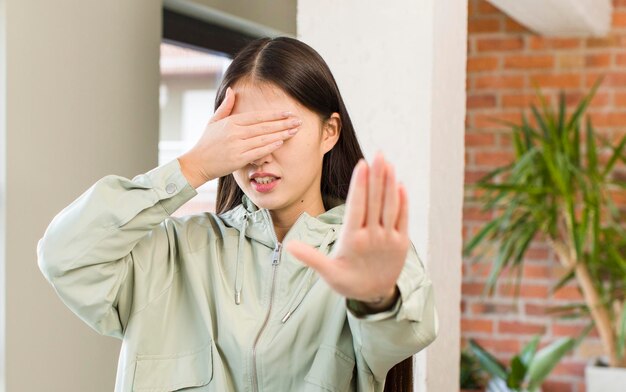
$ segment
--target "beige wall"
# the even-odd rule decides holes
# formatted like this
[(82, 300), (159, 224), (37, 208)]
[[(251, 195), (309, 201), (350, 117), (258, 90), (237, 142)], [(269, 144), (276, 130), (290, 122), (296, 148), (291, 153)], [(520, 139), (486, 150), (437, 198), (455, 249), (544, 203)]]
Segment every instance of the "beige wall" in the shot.
[(161, 4), (152, 0), (69, 0), (57, 1), (35, 0), (4, 0), (7, 8), (6, 65), (7, 78), (6, 93), (7, 114), (6, 121), (6, 159), (0, 163), (7, 171), (5, 282), (3, 293), (6, 299), (6, 390), (12, 392), (48, 391), (113, 391), (120, 340), (98, 335), (65, 307), (37, 268), (36, 244), (53, 216), (102, 176), (113, 173), (126, 176), (132, 176), (156, 166), (159, 110), (159, 49), (161, 29)]
[[(0, 0), (0, 234), (0, 309), (5, 321), (0, 336), (5, 342), (3, 369), (7, 380), (0, 380), (0, 391), (38, 392), (113, 391), (120, 340), (98, 335), (65, 307), (37, 268), (36, 244), (54, 215), (104, 175), (115, 174), (131, 177), (158, 165), (159, 95), (159, 47), (161, 39), (161, 2), (150, 0), (64, 0), (60, 1), (30, 0)], [(295, 1), (267, 2), (232, 1), (198, 1), (242, 17), (254, 17), (255, 21), (286, 32), (295, 31)], [(1, 199), (6, 188), (6, 200)], [(3, 79), (5, 67), (7, 84)]]
[(264, 0), (260, 1), (242, 0), (191, 0), (190, 2), (211, 7), (217, 10), (241, 17), (249, 20), (295, 36), (296, 32), (296, 18), (297, 0)]

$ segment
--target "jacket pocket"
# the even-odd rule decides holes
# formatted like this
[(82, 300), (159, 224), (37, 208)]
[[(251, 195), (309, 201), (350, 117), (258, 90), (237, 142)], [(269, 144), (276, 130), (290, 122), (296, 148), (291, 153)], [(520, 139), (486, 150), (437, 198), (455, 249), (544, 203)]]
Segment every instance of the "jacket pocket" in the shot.
[(168, 355), (138, 354), (133, 383), (133, 391), (142, 392), (169, 392), (191, 387), (197, 387), (207, 385), (213, 377), (212, 340), (202, 347), (195, 350)]
[(337, 349), (336, 347), (324, 344), (320, 346), (316, 354), (311, 368), (305, 377), (305, 381), (309, 383), (314, 384), (326, 390), (333, 392), (343, 392), (348, 390), (353, 374), (355, 363), (354, 358)]

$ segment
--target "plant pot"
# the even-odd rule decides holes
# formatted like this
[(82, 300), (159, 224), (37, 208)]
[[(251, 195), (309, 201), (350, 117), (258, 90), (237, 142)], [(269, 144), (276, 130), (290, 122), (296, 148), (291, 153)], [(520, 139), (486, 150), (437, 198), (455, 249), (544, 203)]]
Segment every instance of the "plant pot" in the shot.
[(594, 360), (587, 364), (585, 370), (586, 388), (586, 392), (623, 392), (626, 387), (626, 368), (614, 368), (606, 366), (606, 362), (601, 359), (599, 360)]

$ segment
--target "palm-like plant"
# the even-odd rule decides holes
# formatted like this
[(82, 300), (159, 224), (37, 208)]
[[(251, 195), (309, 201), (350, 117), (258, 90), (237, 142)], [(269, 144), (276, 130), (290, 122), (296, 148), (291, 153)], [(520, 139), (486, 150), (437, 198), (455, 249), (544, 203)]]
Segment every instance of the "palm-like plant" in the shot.
[[(626, 143), (626, 135), (615, 146), (605, 138), (595, 133), (590, 118), (583, 119), (583, 115), (602, 80), (598, 80), (587, 95), (580, 102), (571, 115), (567, 115), (564, 94), (560, 94), (556, 110), (549, 106), (546, 99), (539, 91), (540, 108), (531, 104), (534, 125), (523, 114), (521, 124), (505, 122), (511, 128), (515, 150), (514, 162), (490, 172), (472, 185), (484, 191), (476, 200), (482, 202), (482, 211), (493, 210), (495, 216), (464, 246), (464, 255), (468, 256), (482, 242), (497, 244), (497, 250), (485, 288), (491, 293), (501, 272), (507, 267), (518, 272), (516, 286), (518, 290), (526, 251), (535, 236), (544, 236), (554, 249), (566, 272), (553, 289), (557, 289), (573, 280), (577, 282), (586, 303), (567, 308), (571, 314), (579, 316), (589, 315), (597, 328), (610, 366), (626, 368), (625, 342), (626, 336), (626, 233), (619, 210), (611, 198), (611, 191), (626, 189), (626, 181), (616, 178), (614, 167), (618, 161), (626, 162), (626, 158), (622, 152)], [(600, 159), (596, 138), (612, 151), (605, 163)], [(482, 259), (488, 247), (475, 260)], [(587, 147), (583, 151), (583, 140)]]
[(516, 355), (512, 358), (509, 368), (499, 361), (473, 339), (469, 339), (469, 347), (479, 360), (481, 367), (492, 376), (486, 388), (488, 392), (537, 392), (541, 385), (561, 359), (572, 350), (578, 346), (589, 330), (588, 327), (579, 338), (563, 337), (537, 351), (540, 337), (536, 336)]

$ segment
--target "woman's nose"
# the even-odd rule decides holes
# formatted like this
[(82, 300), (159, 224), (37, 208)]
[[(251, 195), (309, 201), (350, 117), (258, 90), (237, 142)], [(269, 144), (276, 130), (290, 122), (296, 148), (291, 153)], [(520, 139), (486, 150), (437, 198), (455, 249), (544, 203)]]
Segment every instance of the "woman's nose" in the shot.
[(251, 162), (252, 165), (256, 166), (260, 166), (271, 161), (271, 154), (267, 154), (266, 156), (259, 158)]

